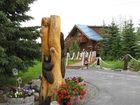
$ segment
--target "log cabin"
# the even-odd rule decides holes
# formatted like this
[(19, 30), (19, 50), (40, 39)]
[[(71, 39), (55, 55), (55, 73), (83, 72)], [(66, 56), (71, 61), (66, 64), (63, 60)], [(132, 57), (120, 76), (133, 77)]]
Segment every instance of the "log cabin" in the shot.
[(68, 35), (65, 39), (65, 50), (68, 51), (70, 46), (75, 42), (78, 43), (78, 44), (80, 48), (80, 53), (84, 48), (87, 51), (94, 51), (98, 52), (99, 47), (98, 44), (99, 41), (103, 40), (103, 38), (101, 34), (103, 34), (103, 26), (90, 26), (78, 24), (76, 24), (72, 29)]

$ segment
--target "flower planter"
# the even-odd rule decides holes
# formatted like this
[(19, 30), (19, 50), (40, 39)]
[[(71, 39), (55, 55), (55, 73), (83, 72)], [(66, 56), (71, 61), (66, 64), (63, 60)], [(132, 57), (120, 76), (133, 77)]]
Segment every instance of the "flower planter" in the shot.
[(7, 101), (7, 105), (34, 105), (34, 95), (31, 96), (30, 96), (23, 98), (11, 98), (7, 97), (6, 99)]

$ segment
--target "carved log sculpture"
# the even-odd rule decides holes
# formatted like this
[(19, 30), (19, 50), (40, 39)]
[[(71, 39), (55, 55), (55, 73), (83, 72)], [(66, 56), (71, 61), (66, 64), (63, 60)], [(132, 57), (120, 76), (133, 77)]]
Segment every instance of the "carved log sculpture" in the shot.
[(49, 18), (43, 18), (42, 21), (40, 33), (42, 42), (41, 53), (42, 51), (42, 74), (41, 83), (40, 96), (39, 100), (40, 105), (50, 105), (51, 100), (55, 100), (56, 96), (54, 91), (58, 90), (61, 85), (62, 85), (64, 76), (65, 75), (64, 58), (64, 40), (62, 32), (60, 35), (60, 17), (58, 16), (53, 15)]

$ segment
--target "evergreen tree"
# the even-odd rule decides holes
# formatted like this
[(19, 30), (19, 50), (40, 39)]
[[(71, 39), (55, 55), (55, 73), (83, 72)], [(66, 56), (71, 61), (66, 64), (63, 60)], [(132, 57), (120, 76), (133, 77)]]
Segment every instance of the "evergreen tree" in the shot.
[(139, 41), (140, 41), (140, 27), (138, 27), (136, 34), (136, 40)]
[(103, 26), (102, 32), (105, 33), (101, 36), (103, 37), (103, 41), (99, 42), (100, 46), (100, 51), (101, 55), (103, 58), (104, 59), (108, 59), (109, 55), (108, 52), (110, 48), (109, 41), (109, 39), (110, 35), (108, 33), (109, 27), (105, 26)]
[(17, 68), (19, 70), (27, 69), (30, 66), (34, 64), (34, 60), (37, 58), (39, 58), (39, 45), (36, 41), (36, 40), (39, 36), (37, 29), (39, 27), (22, 27), (21, 24), (23, 22), (33, 19), (31, 16), (26, 15), (26, 12), (30, 9), (29, 4), (33, 3), (36, 0), (1, 0), (0, 3), (0, 73), (4, 73), (9, 75), (13, 72), (12, 71), (13, 68)]
[(136, 51), (135, 53), (136, 47), (136, 37), (133, 26), (132, 20), (128, 21), (125, 22), (122, 32), (123, 38), (122, 48), (123, 54), (123, 55), (127, 54), (131, 54), (134, 58), (136, 55)]
[(136, 53), (136, 58), (140, 59), (140, 27), (138, 27), (138, 29), (136, 33), (136, 38), (137, 42), (135, 43), (137, 43), (136, 50), (135, 49)]
[(120, 46), (121, 39), (118, 26), (113, 22), (112, 22), (110, 26), (107, 28), (105, 30), (106, 35), (104, 35), (103, 47), (104, 51), (104, 56), (106, 56), (106, 59), (116, 59), (120, 58), (121, 54), (121, 44)]

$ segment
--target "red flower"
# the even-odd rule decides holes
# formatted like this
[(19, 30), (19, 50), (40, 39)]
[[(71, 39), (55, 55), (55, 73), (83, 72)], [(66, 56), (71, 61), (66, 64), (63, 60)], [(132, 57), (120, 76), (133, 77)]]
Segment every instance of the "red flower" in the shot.
[(63, 90), (63, 94), (66, 94), (68, 92), (65, 90)]
[(83, 99), (85, 94), (86, 94), (86, 89), (85, 88), (86, 84), (85, 83), (80, 81), (79, 78), (75, 77), (72, 78), (68, 78), (66, 79), (66, 83), (61, 86), (60, 89), (56, 92), (58, 97), (57, 96), (57, 101), (61, 104), (62, 103), (66, 103), (66, 105), (71, 105), (70, 101), (72, 97), (72, 99), (75, 103), (76, 101), (77, 103), (78, 99), (79, 96), (81, 101)]
[(77, 89), (75, 87), (73, 91), (76, 93), (77, 91)]
[(79, 81), (76, 81), (76, 84), (79, 84)]
[(82, 95), (86, 94), (86, 91), (82, 90), (80, 92), (81, 96)]
[(80, 96), (80, 100), (81, 100), (85, 97), (82, 96)]
[(66, 97), (69, 99), (72, 97), (69, 95)]
[(64, 99), (64, 95), (60, 95), (62, 96), (59, 98)]

